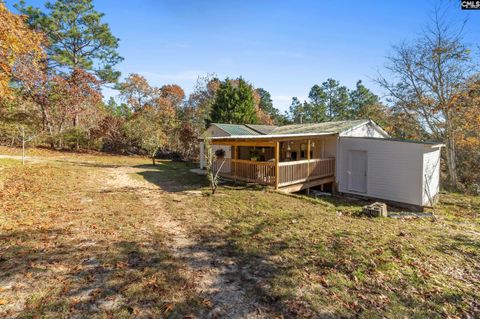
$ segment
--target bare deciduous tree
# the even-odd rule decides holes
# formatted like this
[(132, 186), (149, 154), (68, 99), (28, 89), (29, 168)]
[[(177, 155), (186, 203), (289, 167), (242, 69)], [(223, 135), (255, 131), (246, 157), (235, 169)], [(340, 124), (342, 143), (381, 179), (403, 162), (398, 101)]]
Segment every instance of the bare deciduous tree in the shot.
[(26, 130), (24, 125), (17, 127), (18, 134), (17, 139), (21, 142), (22, 148), (22, 165), (25, 165), (26, 155), (26, 151), (27, 143), (34, 141), (35, 139), (39, 137), (41, 133), (32, 132), (31, 130)]
[(226, 160), (224, 158), (220, 164), (216, 163), (217, 159), (216, 155), (212, 148), (211, 143), (208, 139), (208, 137), (204, 138), (205, 143), (205, 147), (206, 165), (207, 175), (210, 185), (211, 190), (213, 195), (215, 194), (218, 187), (219, 178), (219, 174)]
[(450, 186), (457, 187), (457, 177), (456, 156), (453, 119), (455, 115), (458, 100), (465, 88), (466, 81), (476, 70), (471, 52), (463, 42), (463, 26), (457, 28), (448, 22), (445, 14), (440, 9), (436, 8), (431, 25), (426, 28), (419, 39), (411, 43), (403, 43), (393, 48), (393, 54), (388, 57), (386, 68), (390, 74), (386, 75), (380, 75), (377, 81), (387, 92), (396, 108), (400, 109), (407, 115), (420, 120), (421, 124), (433, 139), (442, 140), (446, 146), (446, 160)]

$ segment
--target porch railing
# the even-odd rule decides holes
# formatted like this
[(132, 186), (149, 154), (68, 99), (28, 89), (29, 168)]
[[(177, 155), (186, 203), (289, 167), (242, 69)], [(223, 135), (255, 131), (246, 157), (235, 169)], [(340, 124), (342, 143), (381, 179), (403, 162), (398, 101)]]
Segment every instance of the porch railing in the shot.
[[(235, 180), (275, 186), (275, 162), (266, 162), (232, 159), (216, 159), (213, 164), (213, 169), (216, 171), (220, 169), (219, 175), (226, 178)], [(279, 187), (305, 182), (316, 179), (334, 175), (335, 165), (335, 158), (323, 158), (318, 159), (284, 162), (279, 162)]]
[(314, 159), (279, 163), (279, 187), (300, 183), (307, 182), (307, 181), (334, 175), (335, 165), (335, 158), (323, 158), (319, 159)]
[(247, 182), (255, 183), (263, 185), (275, 185), (275, 162), (264, 162), (244, 160), (226, 159), (219, 159), (213, 162), (213, 168), (215, 172), (220, 168), (219, 175), (226, 178)]

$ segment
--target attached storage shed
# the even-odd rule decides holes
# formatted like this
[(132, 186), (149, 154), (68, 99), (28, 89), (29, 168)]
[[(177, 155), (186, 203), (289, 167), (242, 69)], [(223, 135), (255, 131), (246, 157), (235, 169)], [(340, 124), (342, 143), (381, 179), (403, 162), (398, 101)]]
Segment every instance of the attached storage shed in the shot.
[(340, 137), (337, 152), (337, 176), (338, 190), (342, 193), (348, 193), (397, 202), (411, 204), (417, 206), (431, 206), (436, 202), (439, 190), (440, 172), (440, 151), (443, 144), (404, 141), (386, 138), (350, 137)]

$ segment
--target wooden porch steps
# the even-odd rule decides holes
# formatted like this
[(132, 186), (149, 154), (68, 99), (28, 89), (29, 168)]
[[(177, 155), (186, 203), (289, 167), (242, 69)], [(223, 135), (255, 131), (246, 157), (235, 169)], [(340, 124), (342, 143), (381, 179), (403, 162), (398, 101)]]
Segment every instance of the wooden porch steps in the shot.
[(296, 184), (281, 187), (277, 190), (280, 192), (288, 193), (297, 192), (301, 190), (317, 186), (324, 184), (335, 182), (335, 176), (331, 176), (327, 177), (311, 180), (307, 182), (304, 182)]

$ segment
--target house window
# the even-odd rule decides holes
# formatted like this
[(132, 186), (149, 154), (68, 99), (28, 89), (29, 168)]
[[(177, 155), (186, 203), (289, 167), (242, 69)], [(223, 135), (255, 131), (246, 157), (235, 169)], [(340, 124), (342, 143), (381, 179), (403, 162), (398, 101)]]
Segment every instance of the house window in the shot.
[(294, 151), (292, 152), (291, 153), (291, 160), (293, 161), (297, 160), (297, 153), (298, 152)]
[(300, 151), (300, 158), (302, 159), (306, 159), (306, 144), (301, 144)]

